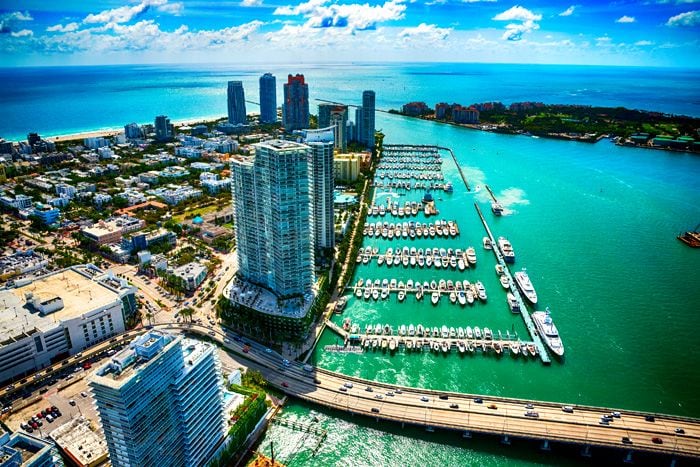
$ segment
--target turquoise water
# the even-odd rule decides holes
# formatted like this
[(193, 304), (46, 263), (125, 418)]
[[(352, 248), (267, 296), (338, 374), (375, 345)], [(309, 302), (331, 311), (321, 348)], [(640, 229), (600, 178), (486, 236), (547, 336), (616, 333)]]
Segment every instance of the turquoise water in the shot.
[[(372, 352), (349, 354), (315, 351), (313, 362), (322, 367), (360, 377), (421, 387), (661, 412), (700, 417), (699, 375), (696, 370), (700, 352), (693, 343), (700, 324), (700, 293), (696, 281), (700, 251), (683, 246), (674, 236), (700, 223), (700, 157), (685, 154), (618, 147), (607, 141), (590, 144), (486, 133), (383, 114), (378, 120), (388, 143), (436, 144), (452, 147), (472, 187), (488, 184), (511, 213), (498, 219), (490, 213), (487, 191), (467, 193), (450, 158), (445, 162), (442, 170), (455, 187), (453, 195), (437, 194), (441, 218), (458, 220), (461, 232), (457, 240), (366, 240), (364, 245), (377, 245), (382, 252), (387, 246), (476, 246), (478, 267), (465, 273), (360, 264), (354, 278), (458, 278), (483, 281), (490, 296), (487, 303), (464, 308), (449, 304), (446, 297), (434, 308), (427, 298), (419, 304), (410, 295), (402, 305), (395, 297), (379, 303), (351, 298), (343, 315), (363, 325), (367, 323), (418, 324), (458, 326), (477, 325), (526, 334), (520, 317), (509, 312), (494, 269), (494, 256), (480, 247), (484, 231), (472, 203), (479, 203), (494, 234), (509, 237), (518, 256), (513, 271), (525, 266), (539, 294), (541, 308), (550, 307), (566, 347), (565, 360), (545, 367), (539, 360), (490, 355)], [(289, 465), (346, 465), (368, 449), (372, 454), (363, 465), (386, 465), (417, 461), (429, 465), (521, 465), (542, 460), (534, 446), (502, 449), (490, 438), (466, 442), (453, 433), (431, 434), (328, 413), (323, 416), (332, 441), (313, 458), (303, 449)], [(308, 407), (293, 402), (286, 415), (308, 421)], [(264, 443), (274, 438), (282, 449), (288, 436), (273, 428)], [(575, 456), (554, 454), (555, 463), (578, 462)], [(327, 330), (318, 346), (335, 343), (336, 336)], [(413, 192), (402, 200), (421, 196)]]

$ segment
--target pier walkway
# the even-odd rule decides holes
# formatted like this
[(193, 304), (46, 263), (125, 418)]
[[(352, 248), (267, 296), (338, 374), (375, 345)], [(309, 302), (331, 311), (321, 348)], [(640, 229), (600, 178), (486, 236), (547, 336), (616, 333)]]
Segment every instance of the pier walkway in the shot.
[(492, 245), (492, 249), (498, 263), (503, 267), (504, 273), (508, 278), (510, 282), (510, 290), (516, 298), (519, 304), (521, 315), (539, 355), (544, 364), (550, 364), (551, 361), (544, 344), (541, 339), (534, 323), (531, 318), (526, 305), (525, 304), (507, 265), (503, 259), (497, 243), (477, 203), (473, 203), (476, 209)]
[(472, 191), (471, 190), (471, 189), (465, 175), (464, 175), (463, 171), (456, 158), (456, 157), (451, 149), (446, 147), (436, 146), (437, 148), (441, 150), (448, 151), (450, 154), (456, 166), (468, 192)]
[(486, 183), (485, 186), (485, 187), (490, 196), (495, 203), (498, 203), (498, 201), (494, 194), (490, 188)]

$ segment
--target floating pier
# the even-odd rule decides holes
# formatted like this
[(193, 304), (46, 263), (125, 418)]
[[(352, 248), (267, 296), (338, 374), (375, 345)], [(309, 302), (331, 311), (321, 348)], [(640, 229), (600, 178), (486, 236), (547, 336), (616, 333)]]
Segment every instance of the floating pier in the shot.
[(498, 203), (498, 201), (494, 194), (490, 188), (486, 183), (485, 186), (485, 187), (490, 196), (495, 203)]
[(508, 278), (510, 282), (510, 290), (516, 298), (520, 307), (520, 313), (541, 359), (544, 364), (551, 364), (550, 358), (531, 318), (527, 308), (509, 270), (508, 265), (504, 260), (498, 248), (498, 245), (477, 203), (473, 203), (489, 238), (493, 246), (492, 249), (498, 263), (503, 267), (504, 273)]
[(437, 146), (438, 149), (448, 151), (450, 154), (456, 166), (468, 192), (472, 191), (471, 190), (471, 189), (461, 167), (458, 162), (453, 152), (450, 148)]

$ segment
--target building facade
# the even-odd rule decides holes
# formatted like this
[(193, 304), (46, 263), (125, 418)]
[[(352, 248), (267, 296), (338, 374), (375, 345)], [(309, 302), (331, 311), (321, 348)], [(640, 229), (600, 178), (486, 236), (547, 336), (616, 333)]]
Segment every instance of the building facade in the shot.
[(309, 127), (309, 95), (308, 84), (305, 83), (304, 75), (300, 74), (293, 76), (289, 74), (288, 81), (283, 87), (284, 92), (283, 117), (282, 124), (287, 132), (304, 129)]
[(362, 156), (354, 153), (344, 154), (335, 155), (333, 160), (334, 170), (334, 176), (336, 180), (346, 182), (352, 182), (356, 181), (360, 173)]
[(265, 73), (259, 80), (260, 106), (260, 123), (276, 123), (277, 121), (276, 77), (270, 73)]
[(111, 461), (113, 466), (177, 466), (186, 465), (197, 466), (206, 465), (224, 438), (225, 425), (222, 381), (216, 347), (209, 344), (155, 331), (151, 331), (134, 339), (128, 348), (114, 355), (109, 363), (97, 369), (89, 380), (106, 438)]
[(322, 128), (333, 127), (335, 147), (338, 151), (343, 152), (347, 151), (347, 144), (348, 138), (347, 133), (348, 111), (348, 107), (344, 105), (328, 104), (319, 104), (318, 111), (318, 128)]
[(369, 148), (374, 148), (375, 142), (375, 92), (370, 90), (364, 90), (362, 97), (362, 122), (361, 126), (362, 130), (360, 142)]
[(247, 122), (244, 89), (241, 81), (228, 81), (227, 96), (228, 120), (229, 124), (244, 124)]
[(155, 130), (156, 140), (161, 141), (166, 141), (172, 138), (174, 134), (173, 128), (169, 118), (163, 115), (155, 117)]
[(334, 193), (334, 143), (312, 142), (307, 144), (311, 148), (312, 160), (311, 166), (312, 181), (311, 185), (312, 205), (312, 218), (315, 250), (319, 252), (324, 249), (332, 249), (335, 244), (333, 203)]
[(255, 155), (251, 157), (236, 156), (231, 161), (234, 219), (240, 275), (246, 280), (270, 290), (281, 300), (301, 297), (310, 292), (314, 283), (313, 266), (314, 258), (311, 216), (312, 203), (311, 194), (311, 149), (306, 145), (289, 141), (273, 140), (254, 144)]

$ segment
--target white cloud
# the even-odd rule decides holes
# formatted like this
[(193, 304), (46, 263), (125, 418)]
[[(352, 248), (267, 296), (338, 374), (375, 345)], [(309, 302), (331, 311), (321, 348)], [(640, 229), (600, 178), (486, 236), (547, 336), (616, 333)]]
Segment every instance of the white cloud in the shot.
[(53, 26), (47, 27), (46, 31), (49, 32), (71, 32), (77, 30), (79, 27), (78, 23), (74, 22), (72, 22), (65, 25), (58, 24)]
[(177, 15), (181, 13), (184, 6), (180, 1), (172, 4), (168, 4), (168, 0), (142, 0), (139, 4), (131, 6), (124, 6), (116, 8), (110, 10), (106, 10), (96, 14), (90, 14), (82, 21), (87, 24), (102, 23), (123, 23), (128, 22), (137, 17), (145, 13), (154, 7), (161, 12)]
[(262, 5), (263, 1), (261, 0), (242, 0), (241, 2), (241, 6), (248, 7), (258, 6)]
[(562, 12), (558, 15), (564, 17), (570, 16), (574, 13), (576, 6), (572, 5)]
[(632, 23), (636, 22), (636, 21), (635, 17), (624, 15), (616, 20), (615, 22), (618, 23)]
[(22, 29), (22, 30), (15, 32), (11, 32), (12, 37), (24, 37), (33, 36), (33, 31), (32, 31), (28, 29)]
[(523, 7), (519, 6), (515, 6), (497, 15), (492, 18), (493, 20), (502, 21), (538, 21), (542, 19), (542, 15), (535, 14), (531, 11)]
[[(15, 32), (15, 27), (16, 23), (23, 21), (32, 21), (33, 19), (29, 12), (25, 12), (15, 11), (16, 12), (7, 13), (0, 15), (0, 34), (5, 34)], [(14, 34), (12, 35), (16, 37), (21, 37)]]
[(665, 25), (673, 27), (686, 26), (694, 26), (700, 24), (700, 10), (696, 11), (690, 11), (679, 14), (669, 18)]
[(426, 6), (441, 5), (443, 5), (447, 3), (447, 0), (433, 0), (425, 3)]
[(295, 6), (284, 6), (276, 8), (273, 15), (302, 16), (307, 19), (305, 26), (313, 28), (346, 28), (352, 30), (362, 30), (375, 29), (378, 23), (403, 19), (406, 8), (403, 0), (390, 0), (381, 5), (370, 6), (369, 4), (334, 4), (326, 5), (329, 0), (310, 0)]
[(654, 44), (654, 42), (646, 40), (641, 40), (634, 43), (635, 46), (649, 46)]
[(404, 28), (399, 34), (398, 36), (407, 40), (414, 38), (418, 38), (420, 41), (427, 42), (437, 42), (446, 40), (452, 31), (452, 28), (441, 28), (434, 24), (421, 23), (421, 24), (415, 27)]
[(497, 21), (520, 21), (520, 23), (511, 23), (505, 26), (506, 30), (502, 35), (502, 39), (512, 41), (518, 41), (522, 39), (523, 34), (539, 29), (538, 21), (542, 20), (542, 15), (533, 13), (532, 11), (520, 6), (515, 6), (491, 18)]

